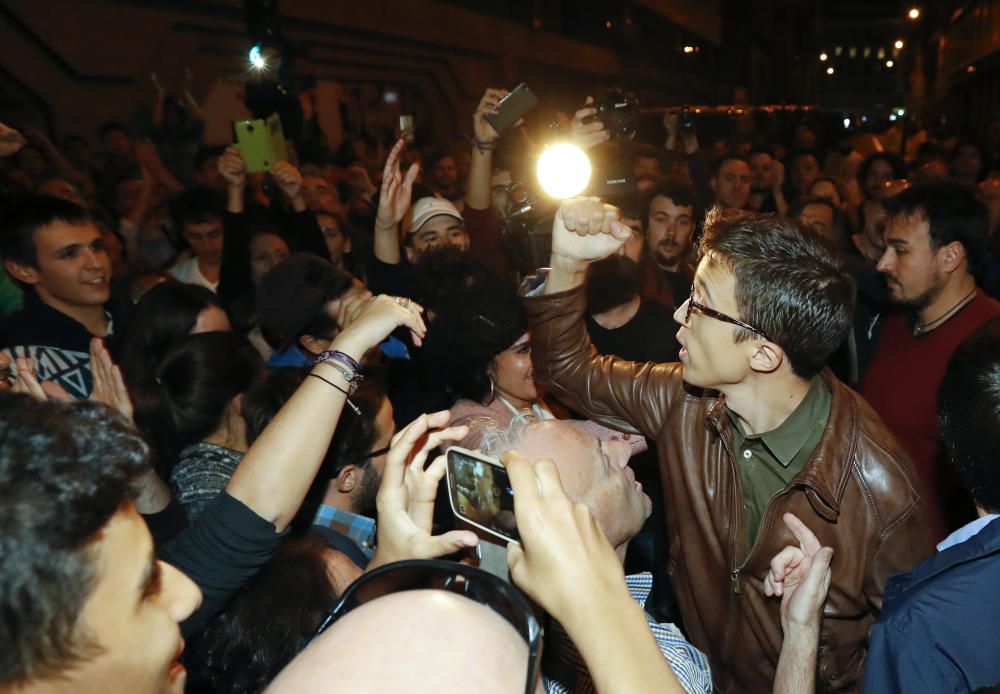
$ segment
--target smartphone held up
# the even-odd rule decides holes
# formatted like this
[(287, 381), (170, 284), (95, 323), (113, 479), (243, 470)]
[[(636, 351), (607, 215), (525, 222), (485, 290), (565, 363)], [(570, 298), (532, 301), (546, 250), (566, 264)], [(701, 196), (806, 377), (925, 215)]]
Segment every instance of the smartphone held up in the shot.
[(451, 446), (446, 452), (447, 464), (447, 483), (450, 503), (454, 515), (473, 526), (504, 541), (519, 542), (514, 513), (513, 491), (506, 471), (498, 461), (475, 452)]

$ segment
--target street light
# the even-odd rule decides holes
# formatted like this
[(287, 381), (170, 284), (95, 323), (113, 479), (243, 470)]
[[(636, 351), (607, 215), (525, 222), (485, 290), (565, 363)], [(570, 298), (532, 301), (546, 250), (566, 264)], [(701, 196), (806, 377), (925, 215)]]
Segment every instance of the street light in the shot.
[(900, 50), (904, 47), (904, 41), (901, 39), (897, 39), (893, 44), (895, 49)]
[(885, 66), (888, 68), (893, 68), (894, 66), (894, 61), (890, 59), (886, 61)]
[(826, 52), (822, 52), (819, 56), (819, 61), (824, 62), (828, 60), (828, 55)]
[(920, 8), (914, 7), (909, 9), (908, 14), (908, 18), (914, 21), (920, 18), (921, 13)]
[(835, 72), (834, 66), (833, 68), (832, 66), (827, 68), (826, 73), (829, 75), (833, 75)]

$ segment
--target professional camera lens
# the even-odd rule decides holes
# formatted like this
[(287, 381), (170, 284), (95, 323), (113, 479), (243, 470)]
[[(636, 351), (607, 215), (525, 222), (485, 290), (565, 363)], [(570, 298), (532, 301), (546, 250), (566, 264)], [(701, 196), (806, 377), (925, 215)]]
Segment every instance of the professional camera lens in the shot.
[(634, 94), (620, 88), (611, 88), (594, 106), (597, 112), (595, 116), (591, 117), (588, 121), (599, 120), (603, 123), (611, 138), (626, 141), (631, 140), (635, 137), (639, 112), (639, 103)]

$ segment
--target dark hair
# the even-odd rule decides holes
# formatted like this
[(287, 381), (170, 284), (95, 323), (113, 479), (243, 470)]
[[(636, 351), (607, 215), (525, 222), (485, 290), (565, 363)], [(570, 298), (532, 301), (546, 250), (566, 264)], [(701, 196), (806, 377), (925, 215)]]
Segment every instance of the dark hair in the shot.
[(726, 162), (735, 160), (743, 162), (749, 166), (747, 158), (735, 151), (728, 151), (712, 163), (711, 174), (711, 178), (717, 178), (723, 166)]
[(180, 232), (187, 225), (204, 223), (221, 218), (224, 207), (222, 197), (215, 191), (204, 188), (197, 188), (182, 192), (173, 199), (170, 204), (170, 213), (175, 225)]
[(676, 206), (692, 206), (692, 217), (696, 224), (701, 217), (701, 207), (697, 192), (693, 187), (679, 181), (669, 180), (652, 188), (643, 194), (641, 220), (644, 231), (648, 230), (648, 222), (651, 205), (655, 198), (660, 197), (669, 198)]
[(218, 297), (206, 288), (169, 280), (148, 290), (136, 305), (123, 347), (121, 367), (136, 409), (136, 421), (141, 431), (145, 431), (146, 418), (151, 408), (149, 401), (156, 398), (155, 378), (157, 369), (168, 351), (175, 343), (189, 335), (196, 324), (200, 313), (211, 306), (225, 310)]
[(990, 156), (986, 147), (976, 140), (970, 139), (963, 139), (958, 141), (953, 150), (950, 161), (953, 164), (959, 153), (962, 148), (974, 148), (978, 153), (980, 160), (980, 168), (976, 175), (977, 180), (981, 180), (989, 171), (991, 167)]
[(41, 402), (22, 394), (0, 393), (0, 487), (3, 499), (0, 508), (0, 611), (4, 616), (0, 623), (0, 686), (18, 685), (40, 678), (56, 676), (98, 652), (99, 647), (79, 625), (80, 615), (96, 581), (95, 557), (90, 546), (114, 514), (133, 496), (132, 481), (144, 470), (148, 448), (119, 415), (103, 405), (84, 401), (66, 404), (53, 401)]
[(284, 404), (289, 400), (305, 379), (312, 367), (284, 367), (270, 370), (264, 378), (252, 386), (243, 397), (242, 414), (247, 426), (247, 441), (250, 445), (256, 440)]
[(194, 164), (195, 170), (200, 170), (204, 163), (214, 158), (220, 157), (224, 151), (224, 146), (218, 145), (202, 145), (197, 150), (194, 160)]
[(184, 447), (202, 440), (218, 428), (227, 407), (234, 397), (244, 393), (258, 380), (263, 370), (261, 357), (245, 337), (231, 332), (216, 332), (191, 335), (178, 342), (165, 356), (156, 373), (156, 383), (158, 390), (158, 415), (149, 422), (152, 436), (150, 443), (161, 454), (160, 465), (164, 479), (168, 478), (175, 457)]
[(185, 649), (184, 660), (190, 674), (187, 690), (194, 693), (237, 694), (261, 691), (307, 644), (311, 636), (334, 605), (338, 596), (330, 578), (324, 554), (327, 544), (320, 536), (290, 537), (280, 544), (274, 556), (232, 599), (225, 609), (209, 622)]
[(68, 134), (63, 138), (62, 143), (62, 148), (65, 149), (71, 145), (77, 143), (81, 143), (85, 145), (89, 146), (88, 141), (80, 135), (72, 134)]
[[(448, 150), (442, 149), (433, 149), (426, 152), (423, 158), (424, 162), (424, 170), (429, 171), (435, 167), (441, 160), (448, 158), (454, 159), (454, 153)], [(418, 198), (414, 196), (412, 200), (417, 200)]]
[[(706, 220), (700, 249), (703, 254), (731, 269), (735, 277), (737, 305), (742, 319), (761, 330), (783, 349), (795, 374), (809, 379), (821, 370), (830, 356), (845, 338), (852, 322), (856, 288), (851, 277), (830, 253), (827, 246), (815, 232), (771, 216), (745, 213), (731, 216), (712, 214)], [(734, 340), (740, 342), (754, 338), (756, 334), (735, 327)]]
[(130, 135), (127, 129), (122, 123), (115, 121), (105, 121), (99, 128), (99, 139), (103, 140), (107, 135), (113, 132), (121, 132), (128, 136)]
[(931, 249), (936, 249), (956, 241), (963, 245), (970, 273), (977, 277), (987, 254), (987, 247), (989, 232), (989, 212), (971, 188), (956, 182), (948, 181), (932, 181), (914, 185), (883, 202), (890, 216), (905, 215), (919, 215), (928, 221)]
[(953, 353), (938, 389), (937, 402), (941, 435), (952, 463), (957, 469), (965, 487), (978, 505), (991, 513), (1000, 512), (1000, 466), (997, 461), (997, 452), (1000, 448), (1000, 317), (994, 317), (977, 328)]
[(870, 155), (863, 160), (859, 166), (857, 173), (857, 180), (863, 193), (864, 191), (865, 181), (871, 168), (876, 161), (884, 161), (891, 167), (892, 171), (893, 179), (905, 178), (906, 168), (904, 161), (897, 155), (890, 152), (877, 152)]
[(38, 268), (37, 252), (34, 240), (34, 236), (37, 231), (58, 222), (76, 226), (93, 223), (93, 219), (87, 210), (70, 201), (52, 196), (31, 194), (17, 198), (6, 208), (0, 223), (0, 257), (26, 267)]
[(775, 153), (773, 147), (765, 143), (756, 143), (750, 149), (747, 156), (748, 159), (756, 154), (765, 154), (769, 156), (773, 159), (775, 158)]
[(663, 164), (663, 159), (661, 150), (653, 146), (639, 143), (633, 143), (630, 148), (629, 153), (629, 163), (634, 164), (636, 160), (641, 158), (650, 159), (655, 159), (662, 170)]
[(819, 155), (815, 150), (806, 148), (797, 149), (788, 154), (787, 158), (790, 163), (799, 158), (807, 156), (812, 157), (819, 164)]
[(491, 385), (487, 369), (496, 356), (513, 345), (516, 340), (528, 330), (526, 314), (513, 286), (471, 258), (460, 264), (456, 260), (452, 276), (441, 279), (433, 293), (425, 294), (425, 307), (433, 316), (422, 352), (430, 371), (456, 397), (480, 402), (490, 393)]
[(810, 205), (821, 205), (829, 207), (832, 211), (835, 219), (839, 211), (832, 201), (827, 198), (819, 196), (813, 196), (807, 195), (798, 199), (790, 205), (786, 215), (787, 218), (794, 218), (800, 216), (806, 207)]
[[(375, 425), (378, 413), (387, 396), (376, 380), (368, 379), (361, 383), (350, 400), (360, 411), (360, 415), (347, 406), (343, 409), (323, 461), (291, 525), (295, 533), (309, 528), (326, 493), (329, 482), (337, 477), (343, 468), (350, 464), (364, 465), (379, 435)], [(310, 368), (277, 368), (249, 389), (243, 398), (242, 415), (247, 425), (247, 439), (249, 444), (257, 439), (279, 411), (294, 394), (310, 372)]]

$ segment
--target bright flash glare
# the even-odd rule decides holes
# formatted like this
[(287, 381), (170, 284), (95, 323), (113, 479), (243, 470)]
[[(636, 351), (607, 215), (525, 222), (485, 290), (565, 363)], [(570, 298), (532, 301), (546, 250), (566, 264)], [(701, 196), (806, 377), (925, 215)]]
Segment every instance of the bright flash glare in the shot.
[(584, 191), (589, 183), (592, 171), (589, 158), (579, 147), (566, 143), (548, 146), (540, 157), (537, 166), (537, 178), (544, 191), (550, 196), (559, 199), (575, 196)]
[(262, 53), (259, 45), (255, 45), (249, 52), (249, 61), (252, 66), (253, 67), (258, 70), (263, 70), (267, 64), (266, 60)]

